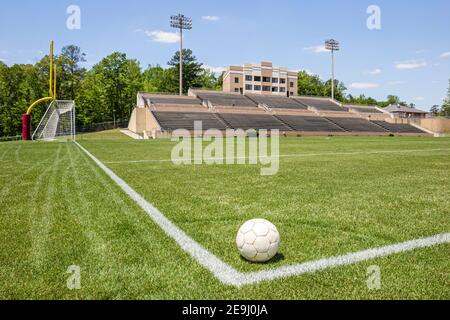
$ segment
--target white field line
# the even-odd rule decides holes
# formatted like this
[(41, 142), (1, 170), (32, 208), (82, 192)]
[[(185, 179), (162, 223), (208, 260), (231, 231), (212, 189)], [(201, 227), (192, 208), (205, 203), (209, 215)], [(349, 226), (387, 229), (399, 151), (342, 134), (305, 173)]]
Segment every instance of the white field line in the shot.
[(77, 142), (73, 142), (89, 156), (116, 184), (140, 206), (161, 229), (170, 237), (186, 252), (201, 265), (212, 273), (221, 283), (237, 287), (280, 278), (314, 272), (321, 270), (355, 263), (375, 258), (432, 246), (439, 244), (450, 243), (450, 233), (440, 234), (425, 238), (408, 241), (401, 243), (346, 254), (339, 256), (286, 266), (280, 267), (276, 269), (244, 273), (237, 270), (223, 261), (203, 247), (175, 225), (156, 208), (148, 202), (139, 194), (87, 150)]
[(195, 241), (163, 215), (160, 211), (148, 202), (124, 181), (102, 163), (94, 156), (77, 142), (74, 143), (79, 147), (129, 196), (140, 206), (161, 229), (169, 236), (176, 241), (178, 245), (204, 267), (216, 276), (221, 282), (232, 285), (235, 284), (235, 279), (240, 276), (238, 271), (222, 261)]
[[(450, 148), (441, 148), (437, 149), (427, 149), (405, 150), (380, 150), (368, 151), (346, 152), (336, 152), (314, 153), (295, 154), (291, 154), (279, 155), (280, 158), (292, 158), (324, 156), (357, 155), (383, 154), (408, 153), (434, 151), (450, 151)], [(113, 161), (108, 161), (104, 164), (118, 164), (155, 162), (172, 162), (172, 159), (146, 159), (142, 160), (135, 160)], [(204, 161), (220, 161), (244, 159), (249, 159), (250, 157), (245, 156), (243, 157), (239, 157), (229, 158), (225, 157), (209, 158), (203, 158)], [(259, 157), (262, 158), (272, 158), (268, 156), (266, 157)]]

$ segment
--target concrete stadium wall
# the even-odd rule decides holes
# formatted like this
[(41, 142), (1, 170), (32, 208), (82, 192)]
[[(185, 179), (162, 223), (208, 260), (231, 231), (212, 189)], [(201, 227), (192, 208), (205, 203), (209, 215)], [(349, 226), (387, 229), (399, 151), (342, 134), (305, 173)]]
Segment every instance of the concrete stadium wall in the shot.
[(450, 133), (450, 119), (444, 118), (426, 118), (422, 119), (417, 119), (410, 121), (413, 123), (419, 125), (419, 126), (436, 133)]
[[(279, 133), (280, 137), (290, 137), (313, 136), (388, 136), (392, 135), (399, 136), (430, 136), (430, 134), (422, 133), (424, 134), (410, 133), (398, 133), (392, 134), (388, 132), (334, 132), (315, 132), (293, 131), (280, 131)], [(172, 138), (172, 131), (156, 131), (154, 138)], [(200, 134), (196, 133), (192, 129), (187, 137), (193, 137), (197, 134), (197, 136), (202, 136), (207, 137), (208, 135), (205, 130)], [(222, 130), (221, 131), (224, 137), (227, 136), (226, 131)], [(270, 129), (267, 134), (270, 136)], [(235, 134), (231, 136), (236, 136)]]
[(138, 134), (142, 134), (146, 131), (162, 130), (161, 129), (158, 123), (151, 113), (148, 108), (135, 108), (132, 113), (129, 123), (128, 128), (130, 131)]

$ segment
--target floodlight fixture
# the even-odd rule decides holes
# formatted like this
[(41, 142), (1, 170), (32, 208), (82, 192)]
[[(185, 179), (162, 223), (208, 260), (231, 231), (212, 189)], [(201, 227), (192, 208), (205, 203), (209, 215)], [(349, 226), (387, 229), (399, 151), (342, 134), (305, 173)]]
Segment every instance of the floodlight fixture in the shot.
[(180, 60), (180, 69), (179, 90), (179, 95), (182, 96), (183, 94), (183, 68), (182, 64), (183, 54), (183, 30), (191, 30), (192, 28), (192, 19), (189, 17), (187, 17), (182, 14), (177, 14), (179, 15), (174, 15), (170, 17), (170, 24), (172, 28), (174, 28), (179, 29), (180, 35), (180, 52), (179, 56)]
[(332, 55), (332, 74), (331, 93), (331, 97), (334, 101), (334, 82), (335, 78), (334, 65), (334, 51), (339, 51), (340, 49), (340, 43), (337, 41), (333, 39), (330, 39), (325, 41), (325, 47), (326, 49), (331, 51)]

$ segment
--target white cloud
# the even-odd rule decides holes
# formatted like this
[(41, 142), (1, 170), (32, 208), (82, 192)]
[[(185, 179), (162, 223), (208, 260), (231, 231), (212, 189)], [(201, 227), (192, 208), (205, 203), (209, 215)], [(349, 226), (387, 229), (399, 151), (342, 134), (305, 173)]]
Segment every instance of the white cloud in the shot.
[(446, 58), (450, 57), (450, 51), (446, 52), (445, 52), (440, 55), (441, 58)]
[(391, 81), (387, 83), (390, 85), (399, 85), (404, 84), (407, 82), (403, 81)]
[(298, 73), (303, 71), (307, 73), (306, 74), (310, 75), (314, 75), (314, 74), (311, 70), (307, 69), (295, 69), (291, 71), (294, 72)]
[(220, 74), (225, 71), (226, 71), (226, 68), (222, 67), (216, 67), (208, 65), (203, 65), (204, 70), (205, 69), (209, 69), (211, 72), (215, 73)]
[(137, 28), (132, 31), (135, 33), (139, 33), (143, 31), (142, 29), (138, 28)]
[(350, 85), (351, 90), (352, 89), (371, 89), (379, 87), (379, 85), (375, 83), (356, 82), (355, 82)]
[(382, 70), (378, 68), (371, 70), (368, 71), (369, 74), (374, 75), (378, 75), (382, 73)]
[(418, 101), (424, 101), (425, 99), (425, 98), (421, 96), (416, 96), (418, 97), (413, 97), (413, 100)]
[(405, 61), (397, 63), (395, 66), (397, 69), (406, 70), (411, 69), (415, 69), (427, 66), (427, 65), (426, 61), (422, 60), (407, 60), (409, 61)]
[(328, 52), (328, 51), (325, 47), (325, 45), (316, 45), (318, 46), (305, 47), (304, 50), (307, 51), (317, 53), (321, 53)]
[(174, 32), (168, 32), (157, 30), (155, 31), (145, 31), (145, 34), (153, 40), (153, 41), (163, 43), (176, 43), (180, 41), (180, 38), (178, 34)]
[(207, 15), (209, 16), (202, 16), (203, 21), (204, 20), (211, 21), (219, 21), (220, 19), (220, 17), (218, 16), (211, 16)]

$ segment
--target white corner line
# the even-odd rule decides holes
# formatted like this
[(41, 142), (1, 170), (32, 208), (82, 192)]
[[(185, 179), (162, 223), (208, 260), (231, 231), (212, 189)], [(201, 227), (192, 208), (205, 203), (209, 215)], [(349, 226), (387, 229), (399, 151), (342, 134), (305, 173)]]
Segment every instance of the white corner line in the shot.
[(403, 252), (411, 251), (420, 248), (424, 248), (446, 243), (450, 243), (450, 233), (439, 234), (429, 237), (404, 242), (342, 255), (333, 257), (280, 267), (275, 269), (244, 273), (237, 270), (217, 257), (193, 239), (168, 219), (156, 208), (148, 202), (125, 182), (86, 149), (77, 142), (73, 142), (92, 159), (121, 189), (145, 211), (155, 223), (187, 253), (201, 265), (213, 274), (218, 280), (224, 284), (237, 287), (291, 276), (295, 276), (335, 267), (353, 264), (359, 262)]

